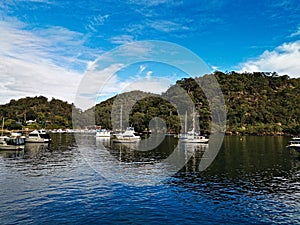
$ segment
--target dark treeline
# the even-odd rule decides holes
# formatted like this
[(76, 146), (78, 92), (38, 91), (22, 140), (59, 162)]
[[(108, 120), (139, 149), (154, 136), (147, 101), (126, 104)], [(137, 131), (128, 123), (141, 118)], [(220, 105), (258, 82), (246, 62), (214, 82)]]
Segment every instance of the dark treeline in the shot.
[(297, 104), (300, 103), (300, 79), (290, 78), (287, 75), (279, 76), (275, 73), (264, 73), (260, 72), (252, 73), (243, 73), (241, 74), (233, 72), (227, 74), (219, 72), (214, 73), (221, 86), (225, 98), (227, 109), (227, 132), (236, 132), (250, 134), (278, 134), (283, 133), (296, 134), (300, 134), (300, 106)]
[[(256, 72), (252, 73), (239, 73), (233, 72), (225, 73), (217, 71), (211, 74), (215, 76), (219, 83), (225, 99), (227, 114), (227, 124), (226, 129), (228, 133), (239, 134), (253, 134), (257, 135), (272, 134), (300, 134), (300, 103), (300, 78), (290, 78), (288, 75), (280, 76), (275, 73)], [(134, 125), (139, 132), (147, 128), (149, 121), (152, 117), (159, 116), (165, 119), (170, 132), (179, 132), (182, 125), (179, 121), (178, 115), (173, 105), (163, 100), (158, 96), (146, 98), (138, 102), (131, 112), (131, 125)], [(202, 132), (206, 133), (210, 131), (211, 114), (208, 102), (203, 92), (197, 83), (201, 82), (210, 74), (195, 80), (191, 78), (185, 78), (176, 82), (176, 84), (168, 89), (167, 92), (162, 94), (163, 99), (168, 95), (168, 99), (177, 99), (177, 103), (182, 98), (182, 93), (177, 93), (173, 91), (177, 85), (185, 90), (193, 101), (198, 115), (198, 121)], [(106, 127), (111, 128), (111, 123), (109, 117), (111, 110), (111, 105), (113, 98), (96, 105), (96, 122)], [(191, 115), (189, 115), (189, 123), (191, 123)]]
[(46, 97), (41, 96), (37, 97), (30, 97), (22, 98), (18, 100), (11, 100), (8, 104), (0, 105), (0, 110), (1, 122), (3, 117), (5, 118), (5, 129), (16, 130), (21, 129), (25, 127), (32, 129), (47, 128), (47, 129), (68, 128), (72, 128), (72, 111), (73, 105), (58, 99), (52, 98), (49, 102)]
[[(205, 95), (197, 83), (205, 82), (205, 79), (213, 75), (219, 83), (224, 96), (227, 113), (227, 125), (226, 129), (228, 133), (239, 134), (254, 134), (258, 135), (269, 134), (300, 134), (300, 108), (297, 103), (300, 103), (300, 78), (291, 78), (287, 75), (279, 76), (275, 73), (266, 73), (262, 72), (248, 73), (239, 73), (233, 72), (225, 73), (217, 71), (212, 74), (194, 79), (190, 78), (186, 78), (179, 80), (164, 93), (161, 96), (137, 91), (118, 95), (100, 103), (83, 113), (89, 116), (89, 112), (95, 112), (95, 121), (97, 125), (110, 129), (118, 127), (119, 121), (120, 104), (125, 101), (123, 112), (124, 127), (128, 125), (134, 126), (137, 131), (141, 132), (149, 129), (149, 123), (152, 118), (157, 117), (164, 119), (169, 132), (178, 133), (183, 126), (182, 122), (184, 119), (179, 117), (177, 108), (171, 102), (176, 102), (184, 106), (186, 99), (181, 91), (178, 91), (178, 87), (185, 90), (189, 97), (193, 102), (197, 116), (196, 122), (203, 133), (209, 132), (211, 124), (211, 113), (209, 105)], [(47, 128), (67, 128), (71, 127), (72, 115), (72, 109), (75, 106), (56, 99), (48, 101), (47, 98), (41, 96), (33, 98), (25, 98), (18, 100), (12, 100), (8, 104), (0, 106), (1, 115), (6, 118), (6, 127), (12, 129), (16, 128), (26, 120), (36, 120), (39, 126)], [(188, 127), (191, 128), (192, 114), (189, 107), (188, 120)], [(117, 116), (111, 119), (112, 112)], [(116, 104), (117, 100), (121, 102)]]

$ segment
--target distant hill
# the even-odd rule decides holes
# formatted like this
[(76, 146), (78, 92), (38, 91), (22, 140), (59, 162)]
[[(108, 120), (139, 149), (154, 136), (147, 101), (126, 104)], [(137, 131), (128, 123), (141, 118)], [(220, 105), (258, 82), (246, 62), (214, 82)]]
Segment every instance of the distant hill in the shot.
[[(180, 101), (182, 94), (175, 91), (177, 85), (185, 90), (194, 102), (198, 116), (197, 122), (200, 126), (202, 132), (206, 133), (209, 132), (211, 124), (211, 112), (208, 103), (204, 94), (197, 82), (201, 82), (208, 76), (214, 75), (218, 81), (222, 90), (225, 100), (227, 112), (227, 132), (235, 134), (253, 134), (257, 135), (276, 134), (300, 134), (300, 78), (290, 78), (288, 75), (280, 76), (275, 73), (265, 73), (261, 72), (251, 73), (239, 73), (233, 72), (225, 73), (217, 71), (211, 75), (207, 75), (196, 79), (186, 78), (176, 81), (176, 85), (172, 86), (164, 93), (161, 96), (138, 91), (120, 94), (98, 104), (94, 107), (81, 113), (87, 115), (94, 110), (95, 114), (95, 121), (97, 125), (111, 129), (119, 126), (119, 117), (120, 104), (116, 104), (116, 100), (126, 101), (132, 108), (131, 110), (125, 105), (123, 110), (124, 114), (124, 121), (129, 121), (128, 125), (132, 125), (140, 132), (147, 130), (149, 122), (153, 117), (159, 116), (165, 120), (169, 131), (176, 133), (180, 131), (182, 124), (180, 124), (178, 114), (176, 108), (167, 100), (175, 100)], [(11, 100), (10, 103), (0, 106), (0, 116), (5, 117), (6, 124), (6, 128), (13, 129), (21, 125), (26, 125), (25, 120), (36, 120), (37, 125), (30, 125), (48, 128), (68, 128), (72, 126), (72, 109), (75, 105), (56, 99), (49, 100), (42, 96), (31, 98), (29, 97), (17, 100)], [(115, 116), (112, 123), (111, 119), (112, 111)], [(189, 115), (189, 126), (191, 126), (191, 115)], [(125, 116), (129, 114), (129, 119)]]
[[(179, 120), (176, 109), (172, 104), (167, 101), (163, 99), (158, 95), (144, 92), (140, 91), (131, 91), (133, 92), (124, 93), (109, 99), (96, 105), (95, 108), (90, 110), (95, 110), (95, 114), (96, 124), (100, 124), (104, 127), (111, 129), (114, 127), (120, 129), (120, 116), (121, 104), (123, 108), (122, 118), (123, 124), (123, 129), (126, 126), (134, 126), (136, 131), (141, 132), (146, 131), (150, 128), (148, 126), (151, 119), (155, 117), (159, 117), (165, 120), (168, 128), (170, 132), (178, 132), (180, 128)], [(112, 115), (114, 115), (114, 119), (110, 120)], [(132, 109), (127, 107), (132, 107)]]
[(11, 100), (8, 104), (0, 105), (0, 116), (5, 118), (5, 127), (8, 129), (21, 129), (22, 127), (35, 128), (47, 128), (51, 129), (58, 128), (72, 128), (72, 108), (75, 105), (53, 98), (49, 100), (45, 97), (41, 96), (37, 97), (30, 97), (22, 98), (18, 100)]
[[(262, 72), (248, 73), (239, 73), (233, 72), (225, 73), (217, 71), (213, 74), (218, 81), (224, 95), (227, 112), (227, 133), (240, 134), (269, 135), (280, 134), (300, 134), (300, 78), (291, 78), (287, 75), (281, 76), (275, 73), (266, 73)], [(151, 97), (141, 101), (132, 109), (130, 122), (140, 130), (147, 128), (150, 117), (161, 115), (165, 119), (169, 129), (172, 132), (179, 132), (180, 130), (176, 109), (170, 104), (166, 104), (157, 97)], [(183, 88), (194, 102), (199, 116), (199, 124), (202, 132), (207, 133), (210, 129), (211, 114), (209, 106), (205, 96), (203, 92), (193, 78), (185, 78), (177, 81), (175, 85), (169, 88), (162, 96), (171, 96), (171, 99), (179, 99), (183, 97), (178, 93), (174, 93), (173, 90), (177, 85)], [(95, 110), (97, 123), (102, 124), (106, 127), (111, 128), (110, 116), (111, 110), (111, 106), (114, 101), (114, 97), (108, 100), (96, 105)], [(197, 82), (203, 82), (204, 77), (196, 78)]]
[(228, 132), (236, 132), (250, 134), (279, 134), (283, 133), (300, 134), (300, 78), (290, 78), (287, 75), (279, 76), (275, 73), (265, 73), (261, 72), (251, 73), (240, 73), (232, 72), (228, 73), (216, 72), (214, 74), (221, 86), (225, 98), (227, 109), (227, 128)]

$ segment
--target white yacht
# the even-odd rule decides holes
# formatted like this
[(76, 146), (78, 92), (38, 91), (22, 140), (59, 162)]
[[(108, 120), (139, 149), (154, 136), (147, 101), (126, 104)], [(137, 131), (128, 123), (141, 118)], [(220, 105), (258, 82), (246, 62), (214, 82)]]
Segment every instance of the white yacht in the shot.
[(98, 129), (100, 130), (96, 130), (96, 137), (108, 137), (106, 138), (110, 137), (111, 133), (111, 132), (106, 129)]
[(18, 136), (10, 136), (12, 137), (4, 136), (0, 136), (0, 150), (20, 150), (24, 149), (24, 145), (25, 143), (24, 138), (22, 138)]
[(287, 147), (292, 148), (299, 152), (300, 154), (300, 137), (293, 137), (290, 141)]
[(4, 127), (4, 119), (3, 117), (2, 126), (2, 132), (0, 138), (0, 150), (20, 150), (24, 149), (25, 139), (25, 137), (20, 133), (11, 133), (11, 135), (9, 136), (5, 136), (3, 135)]
[(182, 142), (187, 143), (208, 143), (209, 139), (207, 137), (203, 136), (200, 134), (194, 131), (194, 129), (191, 131), (187, 132), (187, 134), (182, 138), (181, 139)]
[(35, 130), (28, 134), (28, 136), (26, 138), (26, 142), (31, 143), (40, 143), (51, 142), (51, 138), (49, 134), (42, 130)]
[(130, 143), (139, 141), (140, 140), (140, 136), (135, 135), (135, 131), (133, 127), (127, 127), (125, 131), (126, 132), (122, 132), (114, 134), (114, 137), (113, 142), (118, 142), (122, 143), (122, 142), (126, 143)]

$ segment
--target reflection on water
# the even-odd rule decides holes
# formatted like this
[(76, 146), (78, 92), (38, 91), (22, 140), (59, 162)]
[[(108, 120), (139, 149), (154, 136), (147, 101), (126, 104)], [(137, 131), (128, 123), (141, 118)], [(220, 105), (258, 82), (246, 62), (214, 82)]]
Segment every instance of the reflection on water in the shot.
[(148, 151), (138, 151), (140, 143), (139, 141), (131, 143), (118, 143), (114, 142), (109, 138), (96, 138), (96, 147), (99, 149), (106, 149), (120, 161), (129, 162), (135, 162), (133, 161), (142, 162), (159, 162), (167, 158), (174, 150), (177, 146), (179, 148), (179, 152), (183, 152), (185, 157), (189, 155), (193, 155), (195, 160), (195, 157), (200, 157), (199, 154), (194, 153), (199, 153), (203, 154), (203, 152), (207, 150), (209, 144), (191, 143), (179, 143), (177, 139), (167, 136), (158, 147)]
[[(114, 143), (109, 139), (96, 138), (91, 135), (82, 136), (82, 143), (95, 144), (96, 148), (84, 148), (102, 166), (103, 171), (92, 170), (83, 158), (83, 153), (78, 148), (73, 135), (58, 134), (52, 136), (53, 143), (48, 144), (26, 144), (24, 151), (10, 152), (0, 151), (0, 214), (1, 224), (46, 224), (91, 223), (96, 221), (103, 224), (145, 224), (167, 223), (172, 224), (275, 224), (300, 224), (300, 158), (298, 153), (285, 147), (290, 139), (283, 137), (225, 137), (223, 145), (217, 157), (207, 170), (199, 171), (199, 165), (209, 145), (182, 144), (172, 137), (166, 138), (162, 144), (154, 150), (141, 152), (135, 150), (138, 144), (125, 144)], [(123, 175), (126, 176), (133, 171), (135, 176), (129, 178), (134, 180), (144, 176), (150, 179), (161, 174), (157, 171), (169, 172), (158, 164), (167, 159), (178, 144), (179, 149), (176, 156), (187, 163), (177, 173), (157, 185), (137, 187), (110, 182), (114, 179), (121, 180)], [(112, 179), (108, 180), (102, 179), (109, 172)]]
[(46, 151), (47, 151), (50, 144), (48, 143), (26, 143), (25, 148), (25, 153), (26, 151), (25, 157), (28, 158), (41, 158)]
[(9, 158), (7, 159), (12, 158), (12, 159), (17, 158), (24, 158), (24, 149), (20, 149), (22, 150), (12, 150), (6, 151), (8, 150), (2, 150), (0, 151), (0, 155), (4, 158)]
[(74, 158), (77, 151), (74, 137), (71, 135), (53, 135), (53, 141), (50, 143), (26, 143), (24, 150), (20, 151), (0, 151), (0, 155), (4, 160), (6, 166), (11, 168), (26, 175), (33, 176), (38, 176), (47, 175), (51, 174), (57, 170), (62, 167), (68, 167), (72, 162)]

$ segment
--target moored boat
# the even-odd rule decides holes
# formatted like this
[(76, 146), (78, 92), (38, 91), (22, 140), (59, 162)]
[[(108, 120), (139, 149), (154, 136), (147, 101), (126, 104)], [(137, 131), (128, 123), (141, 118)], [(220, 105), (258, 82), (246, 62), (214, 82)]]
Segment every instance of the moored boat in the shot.
[(24, 139), (16, 136), (12, 137), (4, 136), (0, 136), (0, 150), (23, 150), (24, 148), (24, 143), (25, 145)]
[(180, 135), (179, 139), (180, 139), (181, 142), (186, 143), (208, 143), (209, 141), (210, 140), (206, 137), (197, 132), (195, 132), (195, 113), (193, 109), (193, 126), (192, 130), (187, 132), (187, 114), (186, 112), (185, 119), (185, 133)]
[(126, 132), (122, 132), (114, 134), (114, 137), (113, 142), (118, 142), (122, 143), (122, 142), (126, 143), (130, 143), (139, 141), (140, 140), (140, 136), (136, 135), (135, 136), (135, 131), (133, 127), (126, 127), (128, 128), (124, 131)]
[(26, 142), (31, 143), (40, 143), (51, 142), (51, 138), (50, 135), (43, 130), (35, 130), (28, 134), (28, 136), (26, 138)]
[(300, 137), (294, 137), (288, 142), (290, 143), (286, 146), (293, 149), (294, 149), (300, 153)]
[(198, 133), (195, 132), (194, 129), (192, 131), (188, 132), (187, 133), (182, 139), (181, 137), (181, 141), (184, 143), (208, 143), (209, 141), (209, 139), (207, 137), (203, 136)]
[(105, 129), (98, 129), (100, 130), (96, 130), (96, 137), (108, 137), (106, 138), (110, 137), (111, 133), (111, 132)]

